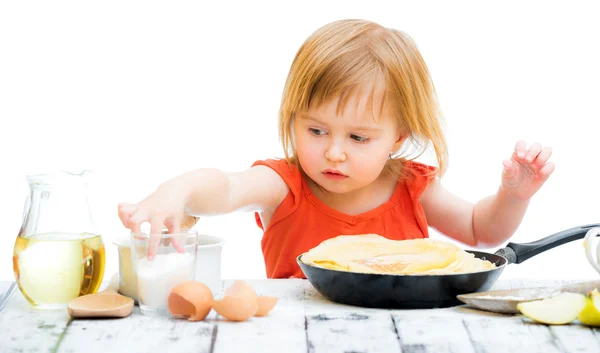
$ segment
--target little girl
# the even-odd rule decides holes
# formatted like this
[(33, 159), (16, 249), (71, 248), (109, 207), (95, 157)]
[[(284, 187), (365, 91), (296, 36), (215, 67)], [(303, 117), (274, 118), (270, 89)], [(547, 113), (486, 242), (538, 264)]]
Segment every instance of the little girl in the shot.
[[(447, 152), (434, 88), (424, 61), (412, 40), (404, 33), (362, 20), (342, 20), (325, 25), (309, 37), (299, 50), (292, 64), (285, 86), (279, 116), (279, 128), (286, 158), (279, 160), (258, 160), (248, 170), (237, 173), (227, 173), (214, 169), (193, 170), (164, 183), (138, 204), (119, 204), (119, 215), (123, 224), (134, 232), (139, 232), (141, 223), (150, 222), (152, 234), (159, 234), (165, 226), (173, 233), (193, 223), (196, 216), (222, 214), (242, 210), (255, 212), (256, 222), (263, 229), (262, 248), (268, 278), (304, 277), (295, 258), (327, 239), (340, 235), (375, 233), (396, 240), (428, 237), (428, 227), (432, 227), (449, 237), (470, 246), (489, 247), (499, 245), (512, 236), (522, 220), (530, 200), (555, 169), (549, 162), (552, 150), (537, 143), (527, 147), (524, 141), (517, 142), (511, 157), (503, 162), (502, 182), (496, 193), (473, 205), (447, 191), (438, 181), (446, 169)], [(430, 145), (435, 152), (438, 167), (425, 165), (414, 161)], [(153, 259), (158, 238), (152, 236), (148, 258)]]

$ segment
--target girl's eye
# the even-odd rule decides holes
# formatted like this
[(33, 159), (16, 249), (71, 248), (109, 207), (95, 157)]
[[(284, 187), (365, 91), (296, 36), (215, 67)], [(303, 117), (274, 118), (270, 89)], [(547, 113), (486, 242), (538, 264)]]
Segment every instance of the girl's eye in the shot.
[(370, 139), (369, 138), (360, 136), (358, 135), (352, 134), (350, 137), (357, 142), (366, 142)]
[(326, 133), (322, 130), (314, 128), (309, 128), (309, 131), (313, 134), (317, 136), (320, 136), (325, 134)]

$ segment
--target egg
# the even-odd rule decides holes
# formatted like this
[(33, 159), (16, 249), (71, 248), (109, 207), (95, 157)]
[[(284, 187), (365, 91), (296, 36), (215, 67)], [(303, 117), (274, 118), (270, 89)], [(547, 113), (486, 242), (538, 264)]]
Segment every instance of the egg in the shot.
[(256, 314), (258, 310), (258, 296), (252, 287), (246, 282), (238, 280), (234, 282), (232, 286), (225, 290), (223, 299), (213, 301), (213, 308), (218, 314), (231, 321), (245, 321)]
[(255, 312), (255, 316), (266, 316), (273, 308), (279, 299), (275, 297), (265, 296), (258, 296), (258, 309), (256, 313)]
[(197, 321), (204, 320), (211, 310), (211, 307), (213, 303), (213, 294), (206, 284), (196, 281), (185, 281), (173, 288), (168, 298), (168, 309), (173, 316), (186, 318), (190, 321)]

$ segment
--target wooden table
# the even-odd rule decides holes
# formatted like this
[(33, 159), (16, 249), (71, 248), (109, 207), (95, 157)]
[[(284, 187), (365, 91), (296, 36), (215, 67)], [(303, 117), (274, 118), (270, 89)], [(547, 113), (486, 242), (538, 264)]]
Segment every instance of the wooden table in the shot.
[[(417, 310), (388, 310), (360, 308), (332, 303), (322, 297), (305, 279), (248, 281), (259, 294), (276, 296), (281, 298), (269, 316), (238, 323), (225, 321), (212, 311), (206, 320), (198, 322), (143, 316), (137, 307), (129, 317), (123, 319), (71, 320), (66, 310), (46, 311), (34, 309), (27, 303), (14, 283), (0, 281), (0, 352), (195, 352), (303, 352), (456, 352), (460, 353), (481, 352), (515, 353), (520, 352), (600, 352), (600, 329), (588, 328), (577, 323), (561, 326), (536, 325), (520, 315), (505, 315), (483, 312), (463, 306), (443, 309)], [(507, 280), (499, 281), (494, 289), (502, 289), (570, 283), (574, 281), (546, 281)], [(228, 287), (231, 281), (226, 281), (223, 287)]]

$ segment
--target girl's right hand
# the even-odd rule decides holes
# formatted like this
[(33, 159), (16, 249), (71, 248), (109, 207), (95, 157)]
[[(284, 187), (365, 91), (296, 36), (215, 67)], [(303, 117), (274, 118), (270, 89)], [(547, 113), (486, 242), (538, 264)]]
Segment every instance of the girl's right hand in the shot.
[[(190, 228), (195, 224), (196, 218), (184, 214), (186, 198), (185, 193), (175, 188), (169, 188), (163, 184), (157, 190), (142, 201), (136, 204), (122, 203), (118, 204), (118, 213), (123, 225), (134, 233), (141, 233), (141, 223), (150, 222), (150, 235), (148, 251), (148, 260), (153, 260), (156, 255), (156, 253), (164, 227), (168, 229), (169, 233), (179, 233), (182, 227), (186, 228)], [(183, 247), (177, 242), (172, 242), (177, 251), (182, 252), (184, 251)]]

